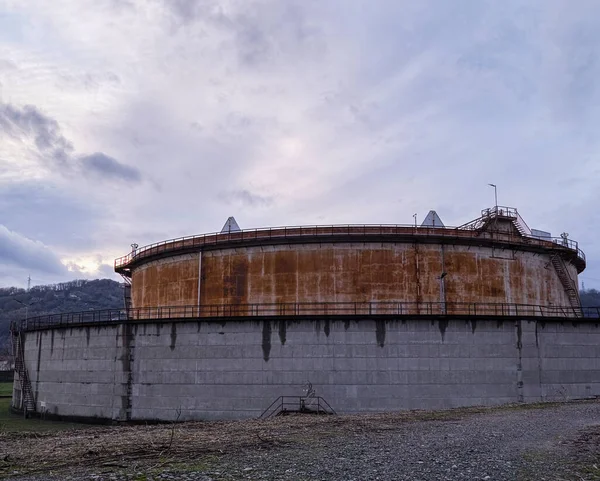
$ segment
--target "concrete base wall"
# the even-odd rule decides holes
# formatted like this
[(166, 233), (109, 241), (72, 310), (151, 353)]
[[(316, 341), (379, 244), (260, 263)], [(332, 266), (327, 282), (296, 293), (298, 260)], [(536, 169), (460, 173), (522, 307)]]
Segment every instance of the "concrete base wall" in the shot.
[(280, 395), (304, 396), (307, 382), (339, 413), (388, 411), (407, 409), (432, 409), (462, 406), (558, 400), (600, 395), (600, 327), (594, 323), (479, 320), (475, 321), (387, 320), (364, 320), (356, 321), (268, 321), (170, 322), (69, 328), (25, 333), (25, 358), (38, 408), (44, 403), (48, 412), (55, 415), (93, 417), (118, 420), (214, 419), (256, 417)]

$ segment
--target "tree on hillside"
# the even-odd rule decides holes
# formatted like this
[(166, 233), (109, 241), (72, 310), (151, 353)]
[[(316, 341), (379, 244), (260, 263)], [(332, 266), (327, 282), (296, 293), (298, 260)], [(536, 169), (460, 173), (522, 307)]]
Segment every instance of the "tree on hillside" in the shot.
[(600, 306), (600, 291), (593, 289), (580, 290), (580, 295), (581, 303), (583, 307), (596, 307)]
[(124, 307), (123, 285), (110, 279), (99, 279), (97, 280), (77, 280), (69, 282), (49, 285), (34, 286), (29, 290), (14, 287), (0, 288), (0, 345), (8, 339), (10, 322), (15, 320), (47, 314), (107, 309), (118, 309)]

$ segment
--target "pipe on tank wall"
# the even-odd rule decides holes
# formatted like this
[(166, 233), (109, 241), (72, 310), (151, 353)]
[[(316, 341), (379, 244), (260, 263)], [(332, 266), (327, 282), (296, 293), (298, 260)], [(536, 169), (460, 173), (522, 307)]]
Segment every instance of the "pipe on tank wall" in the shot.
[(201, 305), (201, 277), (202, 257), (202, 251), (201, 249), (198, 253), (198, 281), (197, 302), (199, 308)]
[[(412, 245), (414, 246), (415, 266), (415, 270), (416, 292), (416, 301), (420, 306), (421, 300), (421, 288), (420, 281), (419, 258), (419, 252), (418, 245), (416, 242)], [(420, 312), (420, 308), (419, 306), (419, 314)]]
[(445, 270), (445, 266), (444, 245), (442, 244), (440, 245), (441, 255), (441, 272), (439, 277), (440, 281), (440, 303), (441, 311), (444, 315), (446, 312), (446, 304), (445, 283), (445, 279), (447, 274)]

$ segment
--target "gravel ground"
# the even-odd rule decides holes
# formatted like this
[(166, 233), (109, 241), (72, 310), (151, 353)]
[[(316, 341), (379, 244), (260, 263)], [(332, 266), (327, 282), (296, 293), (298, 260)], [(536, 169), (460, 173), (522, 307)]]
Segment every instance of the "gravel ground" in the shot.
[(246, 421), (222, 423), (189, 423), (169, 426), (107, 427), (69, 433), (55, 433), (40, 437), (21, 434), (0, 436), (0, 476), (21, 481), (62, 480), (178, 480), (201, 481), (234, 480), (414, 480), (518, 480), (522, 481), (567, 480), (600, 480), (600, 401), (467, 409), (432, 412), (419, 412), (350, 416), (288, 416), (265, 421)]

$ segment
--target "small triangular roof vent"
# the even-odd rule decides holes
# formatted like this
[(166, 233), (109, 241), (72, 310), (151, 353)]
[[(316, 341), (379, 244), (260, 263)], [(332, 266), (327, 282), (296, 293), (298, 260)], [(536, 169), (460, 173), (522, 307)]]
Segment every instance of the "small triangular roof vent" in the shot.
[(241, 231), (241, 230), (234, 217), (232, 216), (228, 218), (221, 231), (221, 233), (226, 233), (237, 232)]
[(426, 217), (421, 225), (423, 227), (445, 227), (441, 219), (438, 215), (434, 210), (430, 210)]

